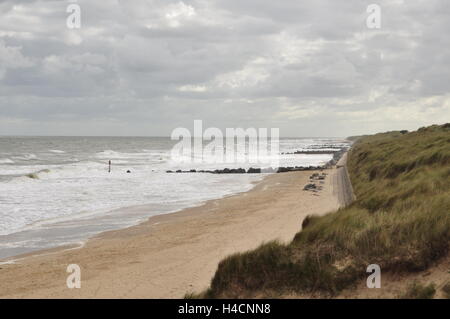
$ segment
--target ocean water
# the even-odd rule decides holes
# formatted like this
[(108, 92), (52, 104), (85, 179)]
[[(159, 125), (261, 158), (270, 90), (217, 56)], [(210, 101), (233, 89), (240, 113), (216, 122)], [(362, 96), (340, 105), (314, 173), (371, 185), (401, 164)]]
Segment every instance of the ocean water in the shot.
[[(169, 213), (200, 204), (206, 201), (249, 190), (255, 183), (263, 178), (265, 174), (238, 174), (226, 175), (193, 173), (167, 174), (166, 170), (189, 169), (208, 169), (240, 167), (247, 168), (251, 166), (240, 163), (232, 164), (180, 163), (170, 156), (175, 142), (167, 138), (121, 137), (0, 137), (0, 259), (45, 248), (80, 242), (99, 232), (132, 226), (155, 215)], [(296, 139), (280, 139), (279, 153), (311, 149), (331, 149), (346, 146), (347, 142), (340, 139)], [(332, 158), (329, 154), (281, 155), (281, 166), (314, 166), (323, 164)], [(108, 160), (112, 160), (112, 172), (108, 172)], [(120, 210), (125, 207), (134, 207), (134, 209)]]

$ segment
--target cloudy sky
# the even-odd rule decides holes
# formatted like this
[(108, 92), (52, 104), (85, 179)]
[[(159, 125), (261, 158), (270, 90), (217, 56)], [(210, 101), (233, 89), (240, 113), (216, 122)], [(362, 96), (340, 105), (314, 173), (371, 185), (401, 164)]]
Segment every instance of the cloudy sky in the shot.
[(415, 129), (423, 125), (450, 122), (450, 0), (394, 0), (374, 2), (381, 6), (381, 29), (370, 29), (366, 26), (367, 6), (375, 1), (351, 0), (174, 0), (77, 0), (81, 10), (81, 29), (69, 29), (66, 25), (68, 1), (0, 0), (0, 135), (169, 135), (175, 127), (192, 128), (194, 119), (203, 119), (205, 127), (278, 127), (282, 136), (344, 136), (397, 129)]

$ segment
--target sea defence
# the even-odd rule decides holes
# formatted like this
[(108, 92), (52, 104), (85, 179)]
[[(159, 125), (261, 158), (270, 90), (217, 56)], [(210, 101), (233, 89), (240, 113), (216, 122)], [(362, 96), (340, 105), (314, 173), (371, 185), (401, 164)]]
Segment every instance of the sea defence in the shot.
[[(319, 166), (284, 166), (276, 168), (268, 167), (264, 168), (258, 167), (251, 167), (247, 169), (243, 168), (225, 168), (221, 169), (201, 170), (194, 169), (182, 170), (167, 170), (166, 173), (200, 173), (223, 174), (244, 174), (267, 173), (281, 173), (297, 171), (307, 171), (320, 170), (330, 168), (337, 164), (348, 150), (348, 147), (345, 147), (338, 150), (330, 151), (297, 151), (289, 153), (281, 153), (284, 154), (288, 154), (292, 155), (301, 154), (331, 154), (333, 155), (332, 159), (323, 165)], [(348, 179), (348, 172), (347, 177)]]

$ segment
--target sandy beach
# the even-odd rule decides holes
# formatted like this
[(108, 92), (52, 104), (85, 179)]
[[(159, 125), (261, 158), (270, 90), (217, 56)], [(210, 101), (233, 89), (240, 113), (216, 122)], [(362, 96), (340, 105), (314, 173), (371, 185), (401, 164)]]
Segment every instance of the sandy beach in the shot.
[[(338, 170), (329, 168), (322, 190), (317, 192), (303, 191), (303, 187), (309, 182), (309, 177), (314, 171), (294, 172), (270, 175), (254, 187), (251, 191), (208, 202), (202, 205), (171, 214), (153, 217), (139, 225), (120, 230), (103, 233), (87, 241), (82, 247), (53, 249), (32, 255), (16, 257), (13, 263), (0, 264), (0, 298), (182, 298), (186, 293), (203, 291), (207, 287), (221, 259), (233, 253), (252, 249), (264, 242), (273, 240), (288, 241), (300, 230), (303, 218), (309, 214), (324, 214), (339, 208), (338, 184), (340, 180)], [(81, 289), (68, 289), (66, 283), (67, 275), (66, 269), (69, 264), (78, 264), (81, 268)], [(149, 209), (142, 205), (128, 210)]]

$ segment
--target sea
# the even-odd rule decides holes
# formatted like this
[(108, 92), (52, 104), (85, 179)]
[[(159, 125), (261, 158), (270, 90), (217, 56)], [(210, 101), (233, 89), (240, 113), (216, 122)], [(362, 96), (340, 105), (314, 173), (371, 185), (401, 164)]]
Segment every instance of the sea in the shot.
[[(82, 245), (87, 239), (101, 232), (134, 226), (152, 216), (175, 212), (186, 208), (200, 205), (206, 201), (247, 191), (268, 174), (252, 174), (166, 173), (170, 170), (202, 170), (239, 167), (248, 168), (251, 164), (239, 163), (234, 165), (226, 163), (182, 162), (174, 158), (172, 150), (177, 142), (165, 137), (0, 137), (0, 259), (4, 259), (33, 251), (70, 244)], [(348, 146), (348, 141), (341, 138), (282, 138), (279, 142), (280, 165), (291, 166), (317, 166), (325, 164), (332, 158), (332, 154), (290, 154), (300, 150), (333, 150)]]

